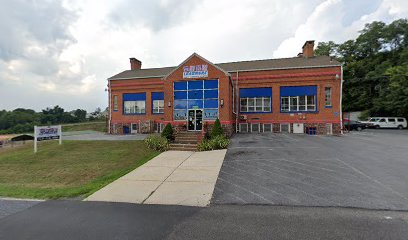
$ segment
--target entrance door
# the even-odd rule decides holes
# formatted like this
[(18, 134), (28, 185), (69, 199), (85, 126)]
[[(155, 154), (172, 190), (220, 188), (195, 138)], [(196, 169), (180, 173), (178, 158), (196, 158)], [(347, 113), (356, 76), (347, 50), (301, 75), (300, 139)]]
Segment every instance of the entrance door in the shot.
[(188, 111), (188, 130), (191, 131), (201, 131), (202, 129), (202, 110), (197, 109), (193, 109)]

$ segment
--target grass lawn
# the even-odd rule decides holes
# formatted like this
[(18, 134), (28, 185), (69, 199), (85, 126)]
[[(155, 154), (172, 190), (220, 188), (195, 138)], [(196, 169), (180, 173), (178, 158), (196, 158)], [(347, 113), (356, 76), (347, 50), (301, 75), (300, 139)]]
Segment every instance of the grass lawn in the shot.
[(31, 198), (51, 199), (68, 197), (87, 196), (116, 179), (122, 176), (143, 164), (159, 153), (148, 149), (142, 141), (71, 141), (65, 140), (62, 145), (58, 145), (58, 141), (47, 141), (39, 143), (37, 155), (33, 153), (33, 147), (31, 143), (24, 146), (10, 149), (0, 149), (0, 196)]
[(62, 126), (62, 130), (63, 132), (72, 131), (80, 131), (91, 130), (95, 131), (106, 132), (107, 131), (106, 126), (106, 122), (88, 122), (86, 123), (70, 124)]

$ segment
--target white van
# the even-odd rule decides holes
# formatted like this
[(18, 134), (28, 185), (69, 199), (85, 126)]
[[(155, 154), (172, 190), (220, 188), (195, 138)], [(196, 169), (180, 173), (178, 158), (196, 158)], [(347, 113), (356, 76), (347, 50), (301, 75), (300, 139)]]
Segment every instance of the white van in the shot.
[(397, 117), (373, 117), (369, 119), (370, 120), (364, 123), (366, 123), (373, 127), (378, 128), (396, 128), (400, 129), (407, 128), (407, 121), (405, 118)]

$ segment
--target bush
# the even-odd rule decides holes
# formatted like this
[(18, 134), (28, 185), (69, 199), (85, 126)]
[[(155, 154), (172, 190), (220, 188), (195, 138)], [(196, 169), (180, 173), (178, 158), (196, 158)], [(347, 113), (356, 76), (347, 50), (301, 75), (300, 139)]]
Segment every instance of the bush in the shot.
[(161, 152), (165, 151), (169, 149), (169, 141), (164, 137), (156, 135), (149, 135), (144, 141), (149, 149), (151, 149), (156, 150)]
[(165, 138), (170, 141), (174, 140), (173, 130), (171, 125), (172, 124), (168, 123), (163, 130), (163, 133), (162, 131), (161, 136)]
[(223, 136), (223, 130), (220, 122), (218, 118), (217, 118), (213, 126), (211, 133), (211, 138), (214, 138), (218, 136)]
[(229, 140), (224, 136), (222, 134), (211, 139), (204, 139), (198, 146), (198, 150), (201, 151), (208, 151), (212, 150), (223, 149), (227, 148), (229, 144)]

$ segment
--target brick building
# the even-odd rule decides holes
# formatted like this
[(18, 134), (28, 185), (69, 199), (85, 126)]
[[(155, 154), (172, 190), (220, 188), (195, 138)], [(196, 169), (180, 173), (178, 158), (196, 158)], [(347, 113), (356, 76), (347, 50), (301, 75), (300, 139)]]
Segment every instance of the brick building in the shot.
[(131, 70), (127, 70), (108, 79), (109, 95), (109, 131), (113, 134), (120, 134), (160, 132), (164, 124), (171, 123), (176, 131), (191, 131), (200, 132), (207, 131), (218, 117), (227, 134), (231, 134), (235, 132), (281, 132), (319, 134), (339, 134), (341, 130), (341, 108), (342, 68), (340, 63), (327, 56), (314, 56), (314, 41), (307, 41), (303, 46), (303, 51), (297, 57), (289, 58), (234, 62), (214, 64), (195, 53), (188, 58), (178, 66), (172, 67), (142, 69), (140, 61), (134, 58), (130, 59)]

